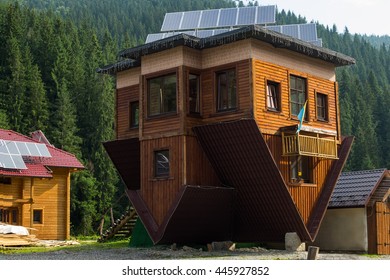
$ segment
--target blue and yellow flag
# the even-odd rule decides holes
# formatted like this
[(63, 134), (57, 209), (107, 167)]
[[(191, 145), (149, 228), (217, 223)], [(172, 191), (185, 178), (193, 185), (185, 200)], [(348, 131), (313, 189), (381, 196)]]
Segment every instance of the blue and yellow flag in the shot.
[(298, 115), (298, 118), (300, 122), (298, 126), (298, 128), (296, 132), (297, 134), (301, 130), (302, 124), (305, 117), (306, 108), (307, 102), (307, 100), (306, 100)]

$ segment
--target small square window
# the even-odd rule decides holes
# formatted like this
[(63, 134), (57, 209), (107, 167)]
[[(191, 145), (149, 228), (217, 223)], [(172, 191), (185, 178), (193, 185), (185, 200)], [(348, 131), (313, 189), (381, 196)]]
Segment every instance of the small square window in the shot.
[(318, 92), (316, 96), (317, 112), (317, 119), (323, 121), (327, 121), (328, 119), (328, 96), (324, 94), (319, 93)]
[(34, 209), (33, 212), (33, 223), (36, 224), (42, 224), (43, 222), (43, 210), (41, 209)]
[(139, 126), (139, 102), (137, 101), (130, 103), (130, 128), (135, 128)]
[(280, 111), (280, 84), (275, 82), (267, 81), (267, 109), (273, 111)]
[(168, 177), (170, 172), (170, 171), (169, 150), (160, 150), (154, 152), (154, 159), (155, 173), (155, 177)]

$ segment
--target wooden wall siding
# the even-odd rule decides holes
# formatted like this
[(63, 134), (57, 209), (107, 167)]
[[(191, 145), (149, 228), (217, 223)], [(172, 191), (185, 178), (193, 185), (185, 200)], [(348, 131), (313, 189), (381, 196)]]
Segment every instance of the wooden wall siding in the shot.
[[(254, 116), (261, 130), (271, 134), (276, 133), (280, 127), (299, 124), (297, 119), (292, 119), (290, 115), (289, 96), (289, 78), (290, 74), (299, 76), (307, 79), (307, 83), (308, 101), (307, 108), (309, 115), (309, 121), (304, 124), (319, 128), (336, 131), (337, 122), (336, 103), (335, 82), (305, 74), (301, 72), (258, 60), (253, 60), (254, 90)], [(271, 112), (267, 110), (266, 99), (266, 80), (280, 83), (281, 91), (281, 112)], [(328, 95), (329, 122), (317, 121), (316, 116), (316, 92)]]
[(376, 228), (377, 234), (376, 238), (377, 254), (381, 254), (388, 255), (390, 254), (390, 205), (386, 203), (381, 202), (377, 202), (375, 206), (376, 210)]
[(54, 178), (47, 180), (34, 179), (33, 194), (34, 202), (31, 209), (43, 209), (43, 224), (33, 224), (33, 228), (37, 229), (37, 231), (32, 232), (40, 239), (64, 240), (69, 238), (69, 226), (67, 223), (69, 219), (68, 212), (69, 208), (67, 204), (69, 199), (69, 185), (67, 185), (69, 173), (67, 169), (62, 170), (56, 170)]
[(275, 161), (276, 162), (283, 177), (288, 186), (289, 191), (297, 207), (298, 208), (305, 223), (307, 223), (311, 212), (321, 192), (325, 182), (326, 176), (331, 168), (332, 160), (316, 158), (312, 157), (314, 170), (313, 173), (315, 184), (311, 185), (305, 185), (299, 186), (289, 185), (290, 179), (290, 175), (289, 158), (281, 156), (282, 146), (281, 136), (266, 134), (262, 134), (267, 144), (270, 149)]
[(19, 206), (11, 201), (9, 200), (13, 199), (22, 199), (23, 197), (23, 193), (22, 189), (23, 185), (23, 180), (22, 182), (21, 178), (13, 177), (10, 185), (8, 184), (0, 184), (0, 206), (6, 207)]
[[(157, 224), (161, 224), (169, 208), (172, 204), (178, 192), (183, 184), (183, 136), (174, 136), (172, 137), (167, 137), (141, 141), (140, 145), (141, 157), (141, 185), (140, 194), (148, 207)], [(170, 171), (169, 178), (165, 178), (159, 179), (154, 177), (154, 152), (163, 149), (169, 149)]]
[(130, 128), (130, 110), (129, 108), (130, 102), (139, 101), (139, 84), (123, 88), (117, 90), (116, 99), (116, 127), (117, 139), (125, 139), (129, 138), (138, 137), (139, 133), (139, 128)]
[[(211, 123), (235, 120), (242, 118), (247, 118), (252, 116), (252, 104), (251, 79), (251, 62), (247, 59), (238, 62), (202, 70), (201, 77), (201, 95), (202, 113), (203, 123)], [(236, 68), (237, 87), (238, 105), (237, 110), (222, 112), (217, 112), (217, 103), (215, 73), (218, 71), (231, 69)]]
[(127, 70), (118, 72), (116, 76), (116, 88), (119, 89), (139, 84), (140, 83), (139, 78), (141, 74), (141, 67), (136, 67), (138, 68), (134, 68)]
[(185, 180), (184, 184), (189, 185), (217, 186), (220, 186), (221, 184), (218, 178), (207, 157), (203, 151), (196, 137), (188, 136), (184, 138), (185, 142), (186, 152), (185, 156), (186, 160), (184, 162), (186, 165), (186, 169)]

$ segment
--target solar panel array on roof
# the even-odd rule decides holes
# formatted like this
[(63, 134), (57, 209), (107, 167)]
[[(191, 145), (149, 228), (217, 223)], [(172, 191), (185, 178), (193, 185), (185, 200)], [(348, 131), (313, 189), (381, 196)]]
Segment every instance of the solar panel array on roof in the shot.
[(194, 11), (180, 12), (166, 13), (161, 30), (163, 32), (196, 29), (218, 28), (258, 24), (271, 24), (276, 22), (276, 5), (270, 5), (268, 6), (259, 6), (247, 7), (231, 8), (207, 10)]
[(0, 167), (7, 169), (27, 169), (22, 156), (50, 157), (51, 155), (45, 144), (30, 142), (12, 141), (4, 140), (0, 139)]

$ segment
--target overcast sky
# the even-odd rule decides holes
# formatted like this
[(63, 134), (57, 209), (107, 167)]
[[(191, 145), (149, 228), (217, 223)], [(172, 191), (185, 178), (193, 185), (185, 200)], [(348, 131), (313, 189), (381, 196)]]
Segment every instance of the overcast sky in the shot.
[[(283, 8), (286, 11), (291, 10), (294, 14), (306, 17), (307, 21), (317, 21), (321, 24), (331, 27), (335, 24), (339, 33), (343, 33), (346, 26), (350, 33), (382, 35), (390, 35), (390, 0), (258, 0), (259, 5), (277, 5), (280, 12)], [(249, 1), (244, 0), (244, 3)]]

